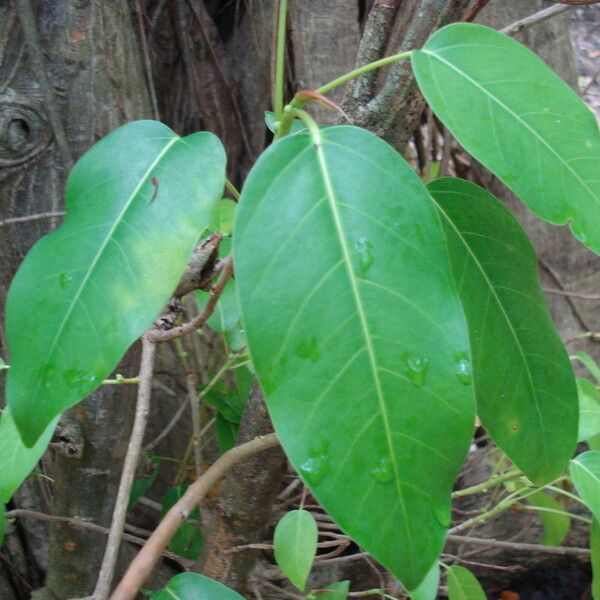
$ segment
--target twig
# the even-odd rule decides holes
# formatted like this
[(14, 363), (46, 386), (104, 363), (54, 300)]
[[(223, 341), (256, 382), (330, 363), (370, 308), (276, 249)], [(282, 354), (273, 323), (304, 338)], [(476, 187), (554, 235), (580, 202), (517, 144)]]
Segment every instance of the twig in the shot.
[[(5, 519), (24, 518), (29, 518), (51, 523), (60, 523), (80, 529), (103, 535), (108, 535), (111, 530), (84, 519), (76, 517), (68, 517), (52, 515), (36, 511), (21, 509), (15, 509), (5, 513)], [(163, 550), (162, 555), (179, 563), (184, 569), (189, 570), (194, 562), (167, 550)], [(122, 538), (131, 543), (142, 546), (146, 543), (146, 539), (136, 536), (124, 533)]]
[(170, 432), (177, 423), (181, 417), (184, 413), (188, 405), (184, 400), (179, 407), (171, 420), (167, 425), (160, 433), (156, 438), (143, 447), (143, 451), (147, 453), (153, 450)]
[(503, 548), (523, 552), (533, 552), (557, 555), (562, 556), (574, 556), (589, 557), (590, 553), (589, 549), (583, 548), (563, 546), (544, 546), (539, 544), (511, 542), (457, 535), (451, 534), (447, 536), (447, 541), (488, 547)]
[(212, 487), (224, 474), (236, 464), (253, 455), (277, 445), (278, 441), (276, 434), (267, 434), (253, 439), (224, 453), (203, 475), (190, 486), (180, 500), (170, 509), (139, 553), (132, 562), (120, 583), (111, 596), (111, 600), (132, 600), (153, 569), (162, 551), (180, 526)]
[(156, 350), (156, 346), (145, 334), (142, 338), (142, 354), (140, 366), (138, 394), (135, 418), (125, 459), (109, 534), (97, 583), (93, 595), (94, 600), (106, 600), (109, 595), (124, 527), (128, 504), (148, 418), (151, 393), (152, 376)]
[(160, 116), (157, 99), (153, 76), (152, 65), (149, 52), (145, 31), (143, 15), (143, 10), (141, 0), (136, 0), (136, 9), (138, 24), (141, 47), (144, 60), (146, 74), (149, 92), (153, 111), (153, 115), (156, 120), (160, 120)]
[(72, 168), (73, 162), (66, 137), (54, 91), (48, 77), (48, 71), (44, 59), (34, 15), (30, 0), (15, 0), (16, 7), (24, 37), (26, 41), (31, 65), (36, 77), (43, 86), (46, 97), (46, 104), (49, 118), (57, 144), (63, 156), (67, 170)]
[(501, 29), (500, 32), (511, 36), (518, 33), (524, 29), (541, 22), (551, 17), (561, 13), (572, 7), (567, 4), (555, 4), (517, 21)]
[(476, 17), (485, 7), (489, 2), (489, 0), (477, 0), (473, 6), (466, 15), (464, 19), (467, 22), (472, 22)]
[(65, 215), (65, 211), (59, 211), (57, 212), (51, 212), (37, 213), (37, 214), (20, 217), (8, 218), (0, 221), (0, 227), (17, 223), (27, 222), (36, 220), (45, 219), (52, 219), (57, 217), (61, 217)]
[(589, 294), (556, 289), (548, 288), (543, 288), (543, 291), (546, 293), (564, 296), (570, 297), (587, 300), (600, 300), (600, 294)]
[(222, 261), (222, 269), (216, 284), (212, 287), (210, 296), (203, 310), (192, 320), (179, 326), (165, 331), (157, 329), (153, 329), (147, 332), (146, 336), (149, 341), (153, 343), (158, 343), (172, 340), (181, 337), (194, 331), (203, 325), (206, 320), (212, 315), (218, 300), (233, 272), (233, 263), (231, 257), (228, 257)]

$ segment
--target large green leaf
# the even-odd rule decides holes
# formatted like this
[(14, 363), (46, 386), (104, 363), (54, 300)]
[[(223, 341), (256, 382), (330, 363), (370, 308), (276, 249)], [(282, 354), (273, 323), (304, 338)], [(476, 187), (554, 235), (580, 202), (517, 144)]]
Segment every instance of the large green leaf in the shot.
[(577, 491), (592, 513), (596, 520), (600, 520), (600, 451), (587, 451), (575, 457), (571, 462), (569, 468), (569, 473)]
[(459, 566), (453, 566), (448, 569), (448, 588), (449, 600), (486, 600), (486, 596), (481, 586), (475, 576), (466, 568)]
[(238, 593), (220, 583), (202, 575), (194, 573), (181, 573), (170, 579), (166, 587), (161, 590), (156, 592), (151, 596), (151, 600), (245, 600)]
[(0, 420), (0, 503), (9, 501), (12, 495), (30, 473), (44, 453), (52, 436), (58, 421), (58, 416), (49, 424), (34, 446), (30, 448), (25, 446), (14, 423), (9, 406), (2, 413)]
[(440, 581), (440, 566), (436, 561), (430, 569), (423, 580), (417, 588), (408, 592), (411, 600), (436, 600)]
[(303, 132), (279, 140), (265, 152), (251, 172), (243, 190), (234, 231), (236, 278), (249, 348), (278, 435), (291, 462), (332, 517), (354, 539), (394, 573), (409, 590), (418, 586), (440, 553), (450, 518), (449, 494), (472, 435), (474, 419), (473, 389), (461, 374), (470, 354), (467, 328), (449, 268), (439, 215), (419, 178), (391, 147), (367, 131), (345, 125), (323, 129), (318, 140)]
[(600, 138), (595, 117), (573, 90), (536, 55), (513, 39), (481, 25), (461, 23), (447, 26), (434, 34), (421, 50), (412, 53), (412, 63), (419, 86), (434, 111), (465, 149), (492, 171), (540, 217), (554, 224), (571, 223), (571, 229), (577, 238), (596, 252), (600, 253)]
[(275, 558), (278, 565), (291, 582), (300, 590), (304, 590), (317, 551), (318, 529), (314, 518), (308, 511), (301, 509), (289, 511), (281, 518), (276, 527), (273, 540)]
[(137, 121), (121, 127), (99, 142), (78, 161), (67, 182), (66, 197), (67, 218), (60, 228), (36, 243), (14, 277), (7, 299), (6, 330), (11, 359), (7, 385), (8, 398), (14, 419), (27, 446), (32, 446), (53, 418), (95, 389), (116, 365), (126, 350), (157, 316), (177, 284), (195, 244), (209, 223), (223, 187), (225, 160), (223, 148), (214, 135), (204, 132), (181, 138), (164, 125), (151, 121)]
[(446, 178), (429, 183), (428, 187), (440, 209), (445, 226), (452, 267), (469, 324), (473, 362), (473, 375), (480, 418), (493, 439), (532, 481), (539, 485), (546, 483), (563, 472), (575, 449), (578, 423), (578, 401), (575, 380), (569, 359), (553, 324), (539, 283), (535, 253), (524, 231), (507, 209), (488, 192), (468, 181)]

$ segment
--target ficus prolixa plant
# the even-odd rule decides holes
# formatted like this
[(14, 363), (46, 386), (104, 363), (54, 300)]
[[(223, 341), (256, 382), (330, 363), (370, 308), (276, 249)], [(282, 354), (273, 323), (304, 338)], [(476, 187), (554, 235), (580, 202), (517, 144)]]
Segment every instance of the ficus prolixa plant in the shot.
[[(568, 223), (576, 238), (600, 255), (600, 137), (596, 119), (575, 93), (533, 53), (512, 39), (484, 26), (460, 23), (438, 30), (422, 48), (359, 68), (310, 93), (301, 93), (269, 117), (275, 140), (250, 171), (237, 203), (222, 201), (227, 157), (217, 137), (205, 132), (181, 138), (159, 122), (138, 121), (120, 127), (90, 149), (75, 166), (67, 182), (65, 223), (34, 246), (13, 280), (7, 300), (6, 329), (10, 354), (6, 408), (0, 422), (0, 494), (6, 503), (45, 450), (60, 415), (102, 384), (131, 344), (147, 330), (147, 340), (162, 341), (163, 332), (149, 329), (175, 290), (197, 241), (207, 232), (223, 231), (221, 215), (236, 212), (231, 234), (233, 266), (218, 283), (222, 320), (239, 300), (247, 347), (280, 443), (299, 476), (340, 528), (393, 574), (414, 599), (434, 598), (439, 580), (438, 560), (451, 524), (451, 493), (473, 436), (476, 416), (513, 465), (502, 477), (511, 484), (511, 498), (526, 498), (565, 474), (578, 442), (594, 438), (600, 431), (598, 419), (579, 426), (578, 390), (570, 361), (551, 320), (538, 278), (535, 252), (519, 223), (495, 197), (470, 181), (446, 177), (425, 184), (396, 150), (367, 130), (348, 125), (320, 127), (304, 108), (359, 73), (400, 60), (410, 60), (420, 89), (435, 114), (463, 148), (495, 174), (540, 218), (558, 225)], [(315, 524), (299, 510), (277, 528), (274, 554), (291, 581), (303, 591), (316, 547)], [(600, 518), (600, 453), (591, 451), (573, 459), (570, 474), (584, 502)], [(209, 586), (215, 599), (240, 597), (200, 575), (179, 575), (156, 598), (195, 598), (193, 590)], [(450, 567), (447, 584), (451, 598), (483, 598), (479, 585), (463, 567)], [(599, 408), (594, 385), (583, 401)], [(335, 584), (340, 599), (348, 593), (348, 584)]]

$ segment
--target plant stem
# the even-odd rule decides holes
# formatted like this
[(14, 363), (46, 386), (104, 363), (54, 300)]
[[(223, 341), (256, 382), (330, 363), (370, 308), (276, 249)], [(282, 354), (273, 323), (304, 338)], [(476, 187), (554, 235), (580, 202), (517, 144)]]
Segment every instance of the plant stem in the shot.
[(284, 79), (285, 63), (286, 28), (287, 18), (287, 8), (288, 0), (279, 0), (279, 9), (277, 35), (276, 58), (274, 92), (274, 110), (277, 122), (281, 120), (283, 113)]
[(125, 378), (107, 379), (103, 380), (102, 385), (109, 385), (132, 384), (139, 384), (139, 377), (133, 377), (131, 378)]
[(225, 188), (233, 197), (236, 202), (239, 201), (241, 195), (240, 193), (232, 182), (227, 178), (225, 178)]
[(407, 51), (386, 57), (359, 67), (323, 85), (314, 91), (320, 94), (325, 94), (337, 87), (346, 83), (352, 79), (362, 75), (368, 72), (376, 69), (399, 61), (410, 57), (413, 51)]
[(543, 512), (561, 515), (566, 516), (572, 519), (581, 521), (590, 525), (592, 524), (592, 519), (564, 511), (556, 509), (549, 508), (537, 506), (528, 506), (524, 506), (522, 509), (535, 512)]
[(484, 492), (488, 491), (492, 487), (494, 487), (502, 483), (519, 477), (524, 474), (520, 471), (511, 471), (502, 475), (494, 476), (487, 480), (481, 483), (452, 493), (452, 498), (457, 498)]

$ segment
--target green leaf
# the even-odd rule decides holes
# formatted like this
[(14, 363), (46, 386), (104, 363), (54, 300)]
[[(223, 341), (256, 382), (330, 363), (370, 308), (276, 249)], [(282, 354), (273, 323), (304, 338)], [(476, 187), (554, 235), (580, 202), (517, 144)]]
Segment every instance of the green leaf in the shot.
[(592, 594), (593, 600), (600, 600), (600, 524), (597, 519), (593, 519), (590, 536), (591, 568), (592, 566)]
[(577, 383), (579, 402), (579, 425), (578, 442), (585, 441), (599, 434), (600, 434), (600, 393), (591, 381), (586, 379), (578, 378)]
[[(275, 129), (275, 125), (276, 121), (275, 113), (271, 111), (265, 111), (264, 115), (265, 123), (267, 127), (272, 133), (276, 133)], [(298, 119), (294, 119), (290, 131), (290, 135), (295, 133), (306, 130), (306, 126), (302, 120)]]
[(598, 383), (600, 383), (600, 369), (592, 357), (588, 354), (582, 351), (578, 351), (575, 356), (582, 363), (591, 375), (595, 378)]
[(475, 576), (466, 568), (459, 566), (453, 566), (448, 569), (448, 586), (449, 600), (486, 600), (486, 596), (481, 586)]
[(539, 486), (562, 474), (575, 449), (578, 423), (578, 405), (576, 385), (570, 361), (550, 316), (539, 282), (535, 252), (519, 223), (501, 203), (485, 190), (468, 181), (446, 177), (430, 183), (428, 187), (441, 212), (446, 231), (451, 264), (469, 324), (473, 362), (473, 375), (479, 415), (491, 437), (529, 478)]
[(239, 423), (234, 423), (228, 420), (220, 413), (218, 413), (215, 422), (215, 429), (220, 452), (222, 454), (226, 452), (235, 446), (235, 444), (239, 429)]
[(328, 585), (325, 589), (330, 591), (317, 593), (316, 596), (317, 600), (347, 600), (349, 591), (350, 584), (350, 580), (345, 580)]
[(233, 423), (239, 424), (241, 420), (246, 403), (248, 397), (241, 397), (237, 390), (233, 390), (224, 383), (219, 381), (204, 395), (204, 399), (209, 405), (213, 407), (227, 420)]
[(154, 482), (158, 474), (160, 467), (160, 461), (155, 458), (151, 461), (154, 463), (151, 473), (146, 477), (135, 480), (132, 485), (128, 506), (128, 510), (131, 510), (137, 503), (142, 496), (147, 492)]
[(468, 331), (450, 271), (438, 212), (422, 183), (398, 153), (371, 133), (348, 125), (322, 129), (316, 142), (307, 132), (286, 137), (273, 144), (260, 158), (246, 181), (236, 219), (234, 245), (237, 285), (250, 352), (278, 435), (292, 464), (337, 524), (408, 587), (418, 586), (441, 551), (450, 517), (450, 493), (473, 432), (474, 404), (472, 387), (460, 377), (460, 357), (469, 356)]
[(297, 589), (304, 590), (317, 551), (318, 529), (314, 518), (308, 511), (301, 509), (288, 512), (277, 524), (274, 534), (274, 553), (276, 562), (282, 571)]
[(411, 600), (435, 600), (437, 597), (437, 592), (439, 587), (440, 577), (440, 568), (437, 560), (430, 569), (421, 584), (415, 589), (408, 592), (410, 596)]
[(237, 206), (236, 202), (228, 198), (222, 198), (217, 204), (213, 221), (211, 225), (211, 229), (225, 234), (232, 234), (233, 223)]
[[(201, 552), (203, 544), (203, 536), (198, 525), (184, 522), (179, 528), (167, 546), (175, 553), (191, 560), (197, 560)], [(179, 485), (168, 489), (164, 494), (160, 515), (162, 519), (171, 508), (179, 501), (186, 491), (187, 486), (183, 485)], [(195, 508), (189, 516), (189, 519), (199, 521), (201, 517), (199, 508)]]
[(569, 473), (577, 491), (592, 513), (595, 519), (600, 519), (600, 451), (588, 451), (578, 455), (572, 459), (569, 468)]
[(6, 316), (6, 331), (12, 364), (8, 374), (7, 393), (13, 417), (27, 446), (32, 446), (55, 416), (94, 390), (113, 369), (128, 348), (156, 318), (176, 286), (197, 241), (210, 222), (212, 212), (224, 185), (225, 154), (221, 144), (214, 135), (204, 132), (181, 138), (164, 125), (151, 121), (137, 121), (120, 127), (95, 145), (77, 162), (67, 182), (66, 198), (67, 216), (61, 227), (36, 243), (17, 272), (8, 294)]
[(435, 113), (465, 149), (494, 173), (541, 218), (555, 224), (570, 223), (573, 234), (596, 253), (600, 253), (600, 136), (595, 116), (572, 89), (535, 54), (518, 42), (485, 26), (461, 23), (442, 28), (429, 38), (422, 50), (412, 52), (412, 64), (419, 87)]
[(55, 417), (32, 448), (26, 447), (13, 420), (10, 409), (8, 406), (2, 413), (0, 420), (0, 503), (9, 501), (15, 491), (27, 477), (43, 455), (52, 437), (59, 417)]
[[(239, 324), (241, 316), (235, 282), (232, 278), (226, 285), (217, 303), (214, 312), (206, 322), (214, 331), (221, 332), (227, 332), (231, 331)], [(210, 293), (203, 290), (196, 290), (196, 295), (200, 309), (202, 310), (208, 301)]]
[(151, 600), (244, 600), (244, 598), (234, 591), (218, 582), (199, 574), (193, 573), (181, 573), (170, 579), (166, 587), (151, 596)]
[[(561, 545), (568, 533), (570, 526), (570, 517), (566, 514), (559, 514), (542, 510), (537, 512), (539, 517), (542, 522), (544, 531), (541, 543), (547, 546), (556, 546)], [(526, 497), (524, 501), (532, 506), (555, 511), (560, 511), (564, 513), (564, 507), (553, 497), (543, 492), (537, 492)], [(519, 485), (517, 481), (516, 487), (523, 489), (528, 487), (525, 485)]]

